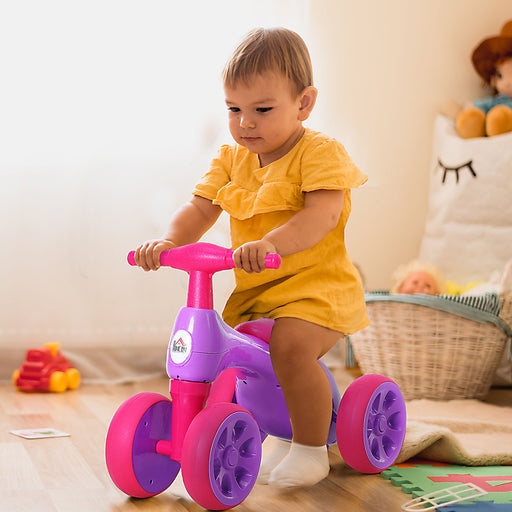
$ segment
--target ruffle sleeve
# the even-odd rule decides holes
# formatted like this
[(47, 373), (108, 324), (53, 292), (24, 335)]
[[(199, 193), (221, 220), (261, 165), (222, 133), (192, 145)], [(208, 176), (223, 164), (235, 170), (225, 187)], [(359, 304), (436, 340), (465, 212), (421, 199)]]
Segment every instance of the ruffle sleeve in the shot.
[(220, 147), (217, 155), (212, 161), (208, 171), (196, 185), (196, 186), (192, 194), (200, 196), (213, 201), (215, 200), (220, 189), (221, 189), (229, 183), (231, 179), (231, 172), (233, 161), (232, 147), (228, 145), (224, 145)]
[(239, 146), (222, 146), (217, 156), (212, 162), (209, 170), (195, 187), (194, 194), (210, 199), (214, 204), (218, 205), (231, 216), (239, 220), (249, 219), (255, 215), (278, 211), (298, 211), (303, 207), (304, 199), (298, 183), (285, 177), (283, 171), (273, 172), (276, 167), (259, 168), (258, 157)]
[[(366, 175), (362, 173), (352, 160), (343, 146), (337, 140), (330, 138), (325, 139), (305, 153), (304, 151), (301, 170), (302, 192), (308, 192), (321, 189), (332, 190), (336, 190), (356, 188), (364, 184), (368, 179)], [(313, 138), (312, 145), (316, 142)]]

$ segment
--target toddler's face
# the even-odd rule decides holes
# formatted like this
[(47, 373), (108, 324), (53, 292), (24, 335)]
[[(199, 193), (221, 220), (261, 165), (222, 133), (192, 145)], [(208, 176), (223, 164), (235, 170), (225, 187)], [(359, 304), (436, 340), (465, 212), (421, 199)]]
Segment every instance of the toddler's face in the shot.
[(496, 89), (500, 93), (512, 97), (512, 59), (511, 57), (497, 66), (496, 74), (494, 76), (492, 80), (492, 84)]
[(241, 82), (232, 88), (225, 86), (225, 94), (226, 102), (229, 112), (229, 129), (232, 136), (237, 143), (245, 147), (250, 151), (259, 155), (261, 165), (265, 166), (282, 157), (296, 144), (302, 135), (303, 129), (301, 119), (301, 94), (294, 99), (288, 79), (272, 74), (254, 75), (249, 84)]
[(429, 294), (433, 295), (438, 293), (437, 286), (434, 278), (426, 272), (420, 271), (416, 271), (408, 274), (403, 282), (398, 289), (398, 293), (405, 294)]

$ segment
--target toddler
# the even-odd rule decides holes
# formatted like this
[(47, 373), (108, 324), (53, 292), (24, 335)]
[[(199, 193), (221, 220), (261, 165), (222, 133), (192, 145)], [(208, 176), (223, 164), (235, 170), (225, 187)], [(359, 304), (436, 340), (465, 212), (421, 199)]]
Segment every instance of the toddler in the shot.
[[(143, 243), (136, 251), (135, 261), (146, 271), (159, 269), (159, 254), (164, 250), (195, 242), (214, 224), (222, 211), (229, 213), (232, 244), (234, 251), (236, 287), (225, 306), (223, 317), (230, 326), (262, 317), (275, 319), (269, 346), (272, 364), (283, 391), (291, 421), (293, 436), (292, 443), (279, 439), (274, 450), (262, 463), (258, 481), (282, 488), (314, 485), (330, 472), (326, 445), (331, 418), (332, 400), (328, 379), (318, 361), (344, 334), (350, 334), (368, 325), (361, 281), (347, 254), (344, 239), (344, 230), (351, 208), (350, 189), (362, 185), (367, 180), (337, 141), (303, 126), (315, 105), (317, 91), (313, 84), (310, 58), (305, 42), (295, 33), (284, 28), (252, 30), (240, 43), (222, 73), (230, 132), (236, 144), (222, 146), (206, 175), (198, 182), (191, 199), (175, 213), (164, 237)], [(279, 253), (283, 259), (281, 269), (264, 272), (264, 260), (267, 253)]]

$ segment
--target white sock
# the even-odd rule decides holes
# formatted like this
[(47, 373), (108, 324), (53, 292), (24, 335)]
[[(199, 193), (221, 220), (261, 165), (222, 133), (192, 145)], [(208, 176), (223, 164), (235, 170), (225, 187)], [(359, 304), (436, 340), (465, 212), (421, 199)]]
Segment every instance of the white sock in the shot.
[(281, 462), (288, 453), (291, 446), (291, 442), (287, 440), (279, 438), (273, 439), (274, 445), (272, 451), (262, 460), (259, 471), (257, 482), (261, 484), (268, 484), (269, 477), (274, 468)]
[(324, 479), (329, 474), (329, 467), (327, 447), (325, 445), (321, 446), (313, 446), (305, 445), (293, 442), (288, 454), (282, 461), (271, 473), (268, 482), (271, 486), (280, 488), (301, 487), (306, 487), (314, 485)]

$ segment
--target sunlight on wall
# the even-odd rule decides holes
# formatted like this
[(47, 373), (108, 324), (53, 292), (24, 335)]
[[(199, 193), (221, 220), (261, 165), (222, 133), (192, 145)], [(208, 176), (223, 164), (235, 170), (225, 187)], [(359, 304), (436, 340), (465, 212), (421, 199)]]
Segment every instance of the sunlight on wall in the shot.
[(285, 23), (289, 27), (304, 28), (307, 2), (303, 1), (159, 1), (92, 0), (75, 2), (52, 0), (42, 2), (21, 0), (2, 7), (0, 38), (4, 48), (10, 48), (2, 57), (2, 70), (9, 79), (2, 84), (4, 97), (10, 100), (3, 105), (2, 139), (8, 152), (1, 155), (4, 162), (77, 162), (79, 158), (127, 158), (174, 154), (191, 150), (208, 135), (212, 120), (223, 108), (220, 79), (220, 72), (228, 55), (240, 37), (254, 26)]
[[(47, 341), (60, 341), (63, 345), (153, 343), (163, 345), (173, 317), (185, 299), (186, 277), (176, 272), (146, 274), (125, 264), (126, 252), (144, 240), (161, 235), (172, 212), (189, 197), (193, 184), (204, 173), (220, 142), (230, 142), (220, 79), (221, 68), (241, 36), (253, 27), (283, 25), (301, 31), (305, 29), (308, 0), (257, 0), (175, 1), (95, 0), (85, 1), (49, 0), (21, 0), (0, 6), (0, 66), (3, 75), (0, 99), (0, 210), (3, 251), (0, 269), (0, 346), (30, 347)], [(222, 307), (232, 280), (224, 275), (218, 279), (217, 306)], [(225, 219), (209, 237), (213, 242), (230, 244)]]

